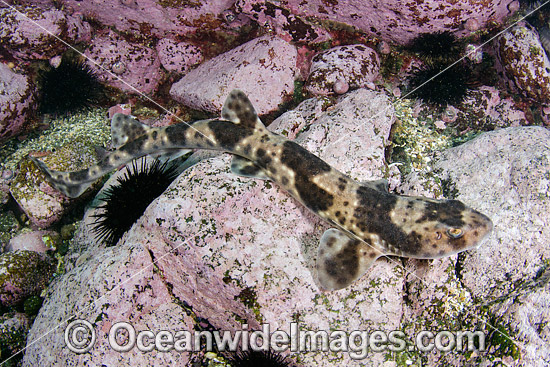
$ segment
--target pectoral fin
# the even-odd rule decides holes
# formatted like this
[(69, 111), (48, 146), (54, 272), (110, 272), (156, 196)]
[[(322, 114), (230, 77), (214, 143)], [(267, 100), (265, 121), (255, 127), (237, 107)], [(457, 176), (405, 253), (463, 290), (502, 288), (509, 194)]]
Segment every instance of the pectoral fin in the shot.
[(231, 166), (231, 171), (235, 174), (241, 176), (255, 178), (264, 180), (268, 180), (270, 179), (261, 167), (260, 167), (253, 162), (247, 159), (235, 155), (232, 159)]
[(373, 248), (364, 242), (350, 237), (345, 233), (336, 229), (329, 229), (323, 234), (318, 251), (317, 266), (318, 277), (321, 285), (325, 290), (338, 290), (346, 287), (362, 276), (378, 257), (382, 256), (383, 253)]

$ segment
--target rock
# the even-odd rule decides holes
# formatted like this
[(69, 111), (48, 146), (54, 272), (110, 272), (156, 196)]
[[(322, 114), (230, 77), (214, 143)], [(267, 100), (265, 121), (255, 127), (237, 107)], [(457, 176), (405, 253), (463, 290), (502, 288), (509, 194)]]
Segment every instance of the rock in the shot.
[[(487, 353), (516, 360), (513, 365), (546, 366), (550, 361), (549, 335), (546, 330), (535, 325), (546, 325), (550, 320), (548, 309), (550, 294), (547, 284), (550, 275), (546, 259), (550, 258), (550, 220), (547, 214), (550, 210), (550, 180), (548, 176), (550, 169), (550, 131), (541, 127), (514, 127), (485, 133), (462, 145), (440, 153), (433, 167), (450, 192), (454, 192), (460, 200), (489, 216), (494, 224), (493, 232), (478, 249), (450, 258), (435, 260), (429, 264), (425, 261), (411, 260), (407, 264), (409, 298), (413, 305), (404, 321), (410, 325), (418, 325), (416, 330), (434, 324), (441, 330), (483, 330), (486, 336)], [(451, 366), (461, 366), (482, 361), (483, 355), (467, 360), (466, 354), (444, 356), (440, 353), (431, 354), (429, 364), (440, 363)], [(416, 174), (407, 179), (408, 185), (420, 188), (424, 185)]]
[(39, 231), (34, 231), (20, 234), (12, 238), (7, 246), (6, 251), (11, 252), (21, 250), (25, 250), (32, 251), (40, 253), (44, 253), (48, 250), (52, 250), (51, 245), (57, 241), (54, 240), (59, 238), (59, 234), (53, 231), (45, 231), (41, 230)]
[(248, 15), (251, 19), (259, 24), (267, 27), (272, 30), (275, 34), (289, 42), (318, 43), (324, 42), (333, 38), (328, 31), (314, 22), (309, 21), (308, 18), (292, 12), (285, 4), (277, 2), (251, 1), (236, 1), (235, 6), (236, 12)]
[(494, 46), (495, 52), (498, 60), (497, 69), (503, 71), (511, 87), (515, 87), (526, 96), (539, 102), (546, 103), (550, 100), (550, 62), (536, 32), (524, 25), (518, 25), (506, 32), (494, 42)]
[(186, 75), (171, 87), (170, 94), (176, 100), (191, 108), (213, 112), (220, 112), (228, 92), (236, 88), (240, 89), (246, 93), (256, 108), (257, 114), (265, 114), (276, 110), (285, 97), (293, 93), (294, 85), (294, 78), (297, 72), (296, 65), (297, 52), (295, 47), (277, 37), (265, 36), (253, 40), (203, 63)]
[(41, 291), (45, 288), (54, 272), (55, 268), (50, 260), (37, 252), (24, 250), (0, 254), (0, 305), (5, 307), (17, 305), (26, 298), (33, 295), (39, 295)]
[(26, 76), (15, 72), (6, 65), (2, 63), (0, 63), (0, 97), (0, 143), (24, 131), (28, 124), (28, 116), (31, 111), (34, 104), (33, 97), (34, 87)]
[[(75, 200), (67, 197), (49, 185), (41, 172), (30, 159), (26, 158), (21, 162), (17, 176), (10, 186), (10, 193), (16, 202), (29, 218), (32, 223), (40, 228), (45, 228), (59, 220)], [(86, 168), (96, 163), (96, 151), (90, 142), (84, 139), (75, 139), (75, 140), (47, 156), (40, 158), (48, 167), (61, 171), (73, 171)]]
[(0, 42), (13, 57), (24, 60), (33, 59), (48, 59), (62, 52), (68, 47), (57, 39), (60, 38), (69, 43), (84, 41), (90, 38), (91, 27), (80, 18), (76, 18), (65, 14), (60, 10), (48, 8), (47, 10), (33, 5), (20, 6), (0, 8), (0, 16), (3, 20), (0, 24)]
[(313, 59), (306, 88), (310, 92), (317, 95), (323, 95), (332, 94), (338, 86), (338, 81), (344, 80), (348, 84), (350, 88), (362, 88), (375, 79), (379, 75), (380, 62), (376, 51), (364, 45), (348, 45), (333, 48), (316, 55)]
[(20, 228), (20, 224), (15, 216), (12, 211), (2, 210), (4, 211), (0, 211), (0, 252), (4, 252), (4, 247), (8, 244), (11, 238), (18, 232)]
[(154, 92), (163, 76), (160, 67), (160, 61), (155, 50), (151, 48), (138, 43), (131, 43), (111, 31), (106, 35), (94, 38), (88, 49), (85, 51), (85, 55), (89, 57), (99, 64), (103, 68), (98, 68), (95, 64), (89, 63), (90, 67), (96, 72), (100, 80), (109, 85), (131, 93), (142, 93), (149, 94)]
[(203, 61), (203, 57), (200, 48), (190, 43), (184, 42), (178, 42), (166, 38), (161, 40), (157, 43), (156, 48), (161, 64), (166, 70), (182, 74), (186, 73), (189, 69)]
[[(96, 253), (60, 277), (50, 285), (47, 296), (28, 336), (27, 348), (21, 366), (70, 366), (91, 365), (128, 366), (132, 365), (145, 366), (169, 365), (184, 366), (189, 362), (189, 352), (173, 352), (164, 353), (155, 351), (148, 353), (141, 352), (135, 347), (128, 352), (116, 352), (109, 344), (107, 336), (114, 324), (124, 321), (133, 325), (136, 331), (150, 330), (157, 334), (162, 330), (168, 330), (174, 334), (178, 331), (192, 331), (194, 327), (191, 317), (187, 314), (193, 312), (173, 295), (170, 284), (164, 280), (164, 275), (156, 270), (155, 262), (163, 259), (154, 258), (147, 248), (139, 246), (112, 247)], [(74, 318), (86, 320), (94, 324), (97, 337), (95, 344), (89, 353), (79, 354), (73, 352), (65, 345), (64, 330)], [(59, 327), (50, 332), (54, 324)], [(96, 296), (102, 294), (101, 300)]]
[(304, 26), (299, 23), (300, 27), (293, 27), (292, 16), (302, 19), (306, 19), (313, 23), (336, 23), (335, 29), (340, 22), (347, 26), (354, 27), (370, 35), (403, 45), (420, 34), (449, 30), (458, 35), (470, 35), (469, 31), (463, 29), (464, 23), (469, 19), (475, 17), (482, 28), (489, 22), (501, 22), (512, 13), (507, 7), (513, 0), (494, 0), (479, 2), (468, 0), (458, 0), (450, 2), (444, 2), (429, 0), (420, 2), (408, 3), (398, 0), (391, 0), (382, 2), (373, 0), (363, 1), (337, 1), (315, 0), (311, 1), (293, 0), (282, 2), (277, 2), (277, 6), (269, 6), (267, 2), (256, 0), (237, 0), (236, 7), (253, 19), (262, 19), (262, 25), (265, 17), (272, 18), (270, 22), (276, 24), (280, 22), (295, 32), (313, 32), (310, 27)]
[(9, 169), (3, 169), (5, 170), (0, 170), (0, 208), (2, 208), (9, 200), (9, 186), (15, 175), (14, 171)]
[(511, 97), (501, 98), (499, 90), (488, 86), (482, 86), (475, 90), (469, 91), (463, 102), (459, 107), (455, 109), (457, 123), (470, 129), (485, 129), (489, 130), (495, 127), (509, 127), (529, 124), (524, 112), (517, 108), (516, 104)]
[(25, 314), (16, 312), (17, 313), (7, 313), (1, 316), (0, 317), (0, 347), (2, 351), (2, 358), (4, 361), (11, 355), (25, 349), (27, 334), (30, 329), (31, 323), (27, 316)]
[[(115, 352), (105, 346), (107, 333), (113, 323), (120, 320), (129, 321), (137, 329), (172, 329), (175, 316), (181, 320), (182, 305), (193, 311), (196, 317), (215, 328), (225, 330), (242, 330), (241, 323), (247, 321), (250, 330), (259, 328), (262, 322), (269, 323), (271, 329), (289, 330), (291, 320), (297, 320), (303, 330), (362, 330), (368, 327), (392, 330), (398, 327), (403, 305), (400, 271), (391, 263), (382, 259), (362, 280), (345, 290), (329, 293), (322, 293), (316, 284), (313, 261), (321, 234), (328, 227), (270, 182), (233, 176), (229, 171), (230, 156), (222, 155), (201, 162), (183, 173), (162, 196), (155, 200), (142, 217), (114, 248), (103, 248), (90, 237), (89, 228), (94, 210), (89, 211), (74, 242), (76, 247), (85, 248), (70, 270), (53, 284), (29, 336), (29, 342), (42, 335), (58, 321), (75, 314), (88, 320), (96, 320), (97, 344), (89, 353), (82, 355), (67, 352), (63, 340), (63, 327), (58, 328), (27, 349), (22, 366), (88, 363), (103, 361), (153, 363), (151, 355), (133, 350), (128, 353)], [(342, 96), (334, 107), (324, 98), (307, 100), (294, 110), (283, 115), (269, 127), (292, 138), (333, 165), (359, 179), (379, 178), (384, 170), (384, 146), (394, 119), (388, 96), (376, 92), (360, 89)], [(346, 353), (309, 353), (300, 355), (303, 365), (327, 366), (356, 365)], [(159, 353), (156, 358), (164, 358), (163, 365), (172, 358), (182, 358), (178, 362), (185, 365), (187, 353)], [(187, 316), (177, 323), (179, 329), (192, 330), (193, 326)], [(384, 360), (383, 354), (372, 357), (380, 363)]]
[(98, 22), (116, 29), (120, 32), (125, 32), (150, 39), (156, 37), (162, 38), (169, 34), (182, 36), (198, 31), (206, 31), (218, 29), (223, 22), (218, 17), (221, 13), (232, 6), (234, 0), (194, 1), (164, 0), (126, 0), (107, 2), (97, 0), (91, 1), (69, 0), (58, 1), (66, 8), (94, 19)]

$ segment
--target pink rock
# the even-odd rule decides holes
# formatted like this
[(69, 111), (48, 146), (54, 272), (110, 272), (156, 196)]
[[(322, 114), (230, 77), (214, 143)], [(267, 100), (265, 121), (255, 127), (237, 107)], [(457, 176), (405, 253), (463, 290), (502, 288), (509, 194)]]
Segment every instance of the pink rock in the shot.
[(439, 118), (447, 123), (451, 123), (458, 120), (458, 126), (467, 122), (469, 127), (475, 130), (482, 128), (483, 125), (489, 124), (499, 127), (508, 127), (526, 125), (528, 121), (523, 111), (519, 109), (514, 101), (512, 97), (501, 98), (499, 90), (493, 87), (486, 86), (482, 86), (474, 90), (469, 91), (463, 102), (461, 107), (457, 108), (450, 106), (443, 112)]
[(46, 286), (54, 272), (54, 267), (49, 258), (33, 251), (20, 250), (15, 252), (9, 252), (0, 254), (0, 273), (2, 276), (0, 279), (0, 304), (5, 307), (17, 305), (26, 298), (32, 295), (39, 295), (42, 290)]
[(34, 88), (26, 76), (16, 73), (5, 64), (0, 63), (0, 142), (8, 139), (20, 133), (26, 128), (28, 115), (32, 108), (33, 104), (33, 96)]
[[(6, 1), (8, 4), (13, 5), (13, 3), (28, 5), (34, 5), (39, 7), (43, 9), (50, 9), (55, 5), (53, 0), (21, 0), (17, 1), (10, 0)], [(0, 4), (0, 8), (1, 8), (5, 7), (4, 3)]]
[(75, 0), (62, 0), (58, 2), (71, 10), (82, 13), (86, 17), (90, 17), (105, 25), (113, 27), (122, 32), (133, 33), (147, 37), (164, 37), (169, 34), (183, 35), (200, 30), (211, 30), (219, 28), (222, 22), (216, 17), (231, 6), (235, 0), (193, 1), (189, 2), (181, 1), (136, 0), (122, 1), (118, 0), (114, 1), (92, 0), (87, 1)]
[(189, 70), (192, 67), (203, 61), (203, 56), (199, 47), (186, 42), (177, 42), (168, 38), (164, 38), (157, 43), (156, 49), (158, 53), (161, 64), (166, 70), (183, 74)]
[(526, 96), (542, 103), (547, 103), (550, 99), (550, 62), (536, 32), (526, 26), (518, 25), (506, 32), (494, 42), (494, 46), (498, 62), (497, 66), (499, 70), (503, 70), (507, 78), (511, 81), (513, 86)]
[[(421, 325), (433, 324), (434, 318), (433, 311), (444, 312), (450, 320), (456, 320), (457, 315), (475, 313), (480, 309), (480, 315), (473, 318), (484, 323), (487, 319), (487, 306), (489, 314), (494, 315), (501, 325), (506, 325), (506, 333), (512, 337), (514, 343), (522, 352), (516, 365), (543, 366), (550, 360), (550, 352), (546, 332), (534, 325), (547, 324), (550, 320), (547, 304), (550, 296), (546, 285), (536, 286), (536, 279), (547, 279), (548, 273), (544, 260), (550, 256), (550, 219), (547, 214), (550, 209), (550, 181), (547, 173), (550, 169), (550, 164), (547, 158), (550, 154), (550, 131), (541, 127), (518, 127), (501, 129), (483, 134), (464, 144), (440, 153), (433, 167), (440, 177), (452, 183), (459, 199), (488, 215), (494, 223), (493, 232), (478, 249), (464, 253), (458, 261), (451, 258), (433, 261), (430, 266), (423, 261), (410, 261), (409, 268), (420, 278), (409, 276), (409, 291), (416, 295), (410, 319), (422, 320)], [(436, 359), (438, 365), (464, 366), (466, 362), (463, 357), (451, 356), (452, 362), (441, 358), (442, 354), (436, 353), (429, 365), (433, 365)], [(408, 177), (409, 185), (422, 188), (423, 179)], [(487, 335), (495, 329), (478, 324)], [(517, 284), (526, 284), (524, 290), (518, 290)]]
[(464, 28), (468, 31), (473, 32), (479, 30), (481, 27), (481, 25), (479, 21), (475, 18), (469, 18), (464, 24)]
[(238, 0), (235, 6), (254, 19), (261, 19), (270, 22), (275, 22), (279, 19), (294, 16), (304, 19), (313, 19), (319, 21), (327, 20), (342, 23), (354, 27), (379, 38), (401, 44), (406, 44), (412, 39), (422, 33), (449, 30), (455, 32), (460, 36), (470, 34), (461, 28), (464, 22), (475, 16), (481, 25), (491, 21), (502, 22), (510, 13), (508, 6), (513, 0), (496, 0), (482, 1), (460, 0), (449, 2), (443, 2), (436, 0), (425, 0), (421, 2), (408, 3), (398, 0), (383, 1), (367, 0), (334, 1), (318, 0), (309, 1), (293, 0), (277, 3), (279, 6), (269, 7), (264, 1), (256, 0)]
[[(120, 322), (127, 322), (133, 325), (136, 331), (151, 330), (156, 334), (163, 330), (172, 332), (193, 330), (192, 318), (187, 314), (190, 310), (181, 303), (174, 302), (171, 286), (155, 268), (154, 262), (162, 259), (153, 259), (147, 248), (138, 246), (113, 247), (98, 253), (96, 247), (92, 257), (89, 252), (83, 254), (79, 264), (49, 286), (48, 296), (35, 320), (27, 339), (27, 347), (21, 366), (49, 366), (82, 365), (99, 366), (103, 365), (116, 366), (186, 366), (190, 358), (189, 352), (141, 352), (135, 347), (125, 353), (117, 352), (109, 345), (108, 336), (113, 325)], [(77, 315), (76, 318), (86, 320), (93, 324), (96, 335), (96, 342), (88, 353), (78, 354), (71, 351), (66, 346), (64, 332), (70, 320), (68, 315)], [(154, 248), (157, 240), (153, 239), (150, 245)], [(50, 333), (54, 324), (59, 327)], [(97, 298), (98, 293), (103, 295), (102, 299)]]
[(130, 43), (117, 35), (111, 30), (107, 35), (96, 37), (84, 54), (90, 58), (101, 67), (99, 67), (89, 62), (90, 67), (94, 70), (102, 81), (112, 86), (128, 92), (135, 93), (141, 92), (147, 94), (154, 92), (162, 78), (162, 73), (160, 69), (160, 62), (155, 50), (137, 43)]
[(70, 43), (86, 40), (86, 34), (90, 32), (90, 26), (80, 19), (75, 19), (59, 10), (49, 8), (45, 10), (33, 5), (22, 7), (17, 7), (0, 8), (0, 19), (4, 19), (0, 24), (0, 42), (13, 57), (26, 60), (31, 59), (47, 59), (59, 54), (66, 49), (66, 45), (59, 41), (58, 37)]
[(111, 118), (117, 113), (121, 113), (125, 115), (130, 115), (131, 113), (132, 106), (129, 104), (117, 104), (117, 105), (110, 107), (108, 111), (109, 119), (113, 119)]
[(228, 92), (235, 88), (243, 90), (249, 97), (259, 114), (264, 114), (276, 110), (286, 96), (291, 95), (294, 89), (294, 78), (297, 72), (296, 65), (297, 52), (295, 47), (277, 37), (265, 36), (248, 42), (234, 49), (205, 62), (194, 69), (173, 85), (169, 94), (176, 100), (191, 108), (215, 112), (220, 112)]
[(395, 87), (392, 91), (392, 93), (396, 98), (400, 98), (401, 96), (401, 89), (399, 87)]
[(12, 252), (19, 250), (25, 250), (32, 251), (40, 253), (44, 253), (51, 248), (43, 241), (46, 236), (52, 237), (53, 236), (58, 236), (55, 232), (51, 231), (38, 230), (40, 231), (35, 231), (18, 235), (12, 238), (7, 246), (6, 251)]
[(308, 91), (314, 94), (328, 95), (334, 92), (334, 83), (338, 80), (345, 80), (350, 88), (360, 88), (364, 87), (378, 76), (380, 64), (377, 53), (372, 49), (363, 45), (349, 45), (332, 48), (317, 55), (313, 59), (306, 87)]
[[(59, 220), (75, 201), (67, 197), (49, 185), (41, 172), (29, 159), (25, 159), (20, 162), (19, 170), (16, 178), (10, 183), (10, 191), (11, 195), (30, 220), (32, 224), (40, 228), (46, 228)], [(77, 140), (58, 149), (53, 153), (40, 158), (47, 166), (55, 170), (66, 171), (74, 171), (88, 167), (97, 161), (95, 149), (88, 141)]]
[[(70, 270), (53, 284), (29, 335), (29, 347), (26, 351), (22, 366), (47, 365), (79, 365), (96, 363), (154, 365), (176, 361), (185, 366), (188, 353), (158, 353), (156, 357), (133, 350), (128, 353), (115, 352), (106, 345), (106, 334), (113, 323), (120, 320), (129, 321), (137, 329), (174, 330), (173, 322), (179, 329), (192, 330), (194, 325), (182, 309), (183, 303), (199, 318), (222, 330), (241, 330), (241, 320), (245, 320), (252, 330), (259, 328), (260, 318), (273, 329), (288, 330), (294, 315), (300, 315), (300, 327), (309, 330), (329, 330), (335, 327), (345, 330), (362, 329), (367, 322), (371, 327), (392, 330), (398, 326), (403, 306), (401, 278), (393, 263), (382, 260), (359, 282), (345, 290), (323, 294), (316, 283), (313, 264), (319, 238), (326, 226), (275, 185), (254, 179), (236, 177), (229, 172), (230, 156), (222, 155), (201, 162), (184, 172), (162, 196), (158, 198), (115, 248), (107, 248), (94, 244), (87, 224), (92, 223), (94, 210), (88, 212), (77, 236), (78, 243), (88, 249)], [(269, 128), (281, 133), (296, 133), (298, 142), (324, 158), (329, 163), (358, 179), (378, 178), (384, 167), (384, 149), (394, 118), (389, 98), (379, 93), (360, 89), (343, 95), (335, 106), (328, 107), (325, 98), (307, 100), (272, 123)], [(98, 333), (97, 344), (89, 353), (79, 355), (65, 351), (63, 327), (54, 330), (36, 343), (30, 344), (58, 322), (74, 314), (95, 322)], [(299, 356), (305, 366), (360, 366), (346, 352), (328, 356), (324, 353), (307, 353)], [(383, 362), (384, 355), (369, 356), (375, 365)]]
[(288, 4), (253, 0), (251, 1), (236, 1), (235, 6), (236, 11), (247, 15), (253, 20), (263, 26), (267, 27), (271, 30), (278, 36), (288, 41), (296, 42), (317, 43), (323, 42), (332, 38), (329, 32), (320, 26), (307, 20), (307, 17), (300, 16), (288, 10)]

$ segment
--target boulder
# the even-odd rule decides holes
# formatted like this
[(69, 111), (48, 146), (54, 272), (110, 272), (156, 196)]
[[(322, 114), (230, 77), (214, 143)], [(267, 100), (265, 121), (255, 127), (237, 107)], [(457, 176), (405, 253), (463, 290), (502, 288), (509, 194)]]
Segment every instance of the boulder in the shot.
[(550, 61), (541, 43), (538, 35), (535, 30), (524, 24), (520, 24), (505, 32), (495, 41), (494, 46), (498, 62), (497, 68), (503, 72), (506, 79), (511, 87), (518, 90), (526, 96), (544, 104), (548, 104), (550, 100)]
[(0, 305), (4, 306), (13, 306), (19, 304), (26, 298), (33, 295), (39, 295), (48, 283), (55, 269), (50, 259), (34, 251), (21, 250), (19, 251), (0, 254)]
[(269, 36), (265, 36), (253, 40), (205, 62), (187, 74), (172, 86), (170, 93), (173, 98), (191, 108), (213, 112), (220, 111), (222, 107), (228, 92), (236, 88), (240, 89), (247, 94), (260, 115), (276, 110), (286, 97), (292, 94), (294, 90), (294, 79), (297, 72), (296, 66), (297, 52), (295, 47), (280, 38)]
[(25, 75), (18, 73), (13, 70), (6, 64), (0, 63), (0, 97), (0, 143), (22, 132), (28, 127), (28, 120), (34, 104), (34, 86)]

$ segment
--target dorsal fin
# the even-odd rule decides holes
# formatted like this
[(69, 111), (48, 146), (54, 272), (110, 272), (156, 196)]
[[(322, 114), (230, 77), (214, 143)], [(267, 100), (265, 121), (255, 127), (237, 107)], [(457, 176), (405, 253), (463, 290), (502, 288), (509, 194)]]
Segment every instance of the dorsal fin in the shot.
[(237, 89), (231, 91), (224, 104), (221, 115), (224, 120), (228, 120), (236, 124), (248, 127), (254, 128), (259, 126), (263, 127), (264, 126), (260, 119), (259, 119), (255, 110), (245, 93)]
[(125, 144), (129, 141), (133, 141), (138, 137), (144, 134), (152, 128), (142, 123), (133, 117), (119, 113), (116, 113), (113, 117), (111, 121), (111, 132), (113, 147), (118, 148)]

